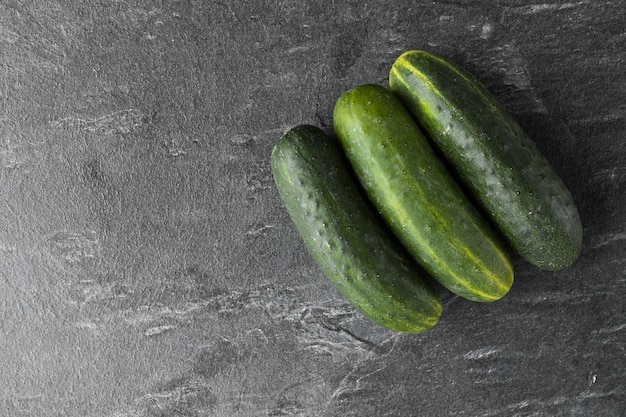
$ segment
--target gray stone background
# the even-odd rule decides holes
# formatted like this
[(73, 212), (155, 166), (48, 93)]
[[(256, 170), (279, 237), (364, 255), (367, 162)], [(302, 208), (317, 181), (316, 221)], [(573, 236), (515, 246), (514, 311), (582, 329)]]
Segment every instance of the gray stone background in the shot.
[[(626, 416), (626, 81), (626, 7), (621, 0), (544, 1), (518, 0), (482, 1), (261, 1), (37, 1), (0, 0), (0, 416), (142, 417), (251, 416), (591, 416)], [(585, 231), (583, 254), (574, 266), (559, 272), (543, 272), (516, 258), (516, 283), (505, 299), (490, 305), (469, 302), (444, 293), (444, 314), (436, 329), (420, 335), (397, 335), (370, 323), (341, 299), (312, 263), (281, 205), (268, 167), (271, 148), (286, 127), (309, 122), (331, 132), (332, 106), (342, 92), (361, 83), (386, 83), (388, 68), (401, 51), (425, 48), (453, 59), (474, 72), (520, 121), (570, 187), (581, 212)]]

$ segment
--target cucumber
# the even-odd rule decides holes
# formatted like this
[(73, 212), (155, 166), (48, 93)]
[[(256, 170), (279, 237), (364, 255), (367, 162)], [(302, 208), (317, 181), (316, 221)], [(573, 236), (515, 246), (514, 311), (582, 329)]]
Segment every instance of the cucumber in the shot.
[(427, 275), (413, 260), (384, 224), (367, 199), (354, 176), (339, 144), (315, 126), (300, 125), (286, 131), (272, 149), (271, 170), (280, 196), (308, 251), (323, 273), (343, 296), (371, 320), (389, 329), (400, 332), (422, 332), (435, 326), (441, 316), (442, 306), (438, 295), (427, 281)]
[(505, 109), (474, 76), (453, 62), (425, 51), (415, 50), (403, 53), (394, 63), (390, 71), (389, 82), (391, 90), (398, 95), (473, 196), (483, 211), (514, 251), (531, 264), (546, 270), (559, 270), (571, 265), (580, 255), (583, 234), (580, 217), (570, 192), (533, 142)]
[(412, 117), (397, 97), (384, 87), (377, 85), (362, 85), (346, 92), (339, 98), (334, 108), (333, 119), (335, 131), (358, 178), (375, 206), (399, 240), (430, 275), (451, 291), (462, 297), (476, 301), (492, 301), (502, 298), (513, 284), (513, 269), (506, 249), (495, 231), (472, 204), (432, 148)]

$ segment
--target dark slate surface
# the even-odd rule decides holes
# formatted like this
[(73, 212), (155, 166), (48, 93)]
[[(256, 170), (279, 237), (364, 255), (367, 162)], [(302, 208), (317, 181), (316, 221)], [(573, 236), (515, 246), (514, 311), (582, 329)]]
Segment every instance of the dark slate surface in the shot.
[[(0, 1), (0, 416), (138, 417), (194, 416), (580, 416), (626, 416), (626, 82), (626, 9), (622, 1), (531, 2), (527, 0), (471, 1), (164, 1)], [(513, 112), (566, 181), (579, 205), (585, 228), (584, 250), (577, 264), (561, 272), (543, 272), (516, 258), (516, 282), (508, 297), (492, 305), (470, 303), (443, 292), (445, 313), (437, 328), (422, 335), (396, 335), (368, 322), (337, 295), (312, 263), (280, 203), (269, 172), (270, 149), (286, 127), (310, 122), (330, 131), (332, 106), (342, 91), (362, 83), (386, 83), (387, 70), (402, 50), (426, 48), (466, 65)]]

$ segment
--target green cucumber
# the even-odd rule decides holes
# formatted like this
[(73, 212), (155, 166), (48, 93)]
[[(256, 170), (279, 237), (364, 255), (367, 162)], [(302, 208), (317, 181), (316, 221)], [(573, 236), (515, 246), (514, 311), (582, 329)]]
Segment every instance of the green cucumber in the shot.
[(451, 291), (465, 298), (476, 301), (493, 301), (499, 299), (509, 291), (513, 282), (513, 269), (506, 249), (495, 231), (472, 204), (432, 148), (412, 117), (397, 97), (384, 87), (377, 85), (363, 85), (343, 93), (336, 103), (333, 116), (335, 131), (358, 178), (375, 206), (399, 240), (430, 275)]
[(415, 50), (403, 53), (394, 63), (389, 74), (390, 89), (398, 95), (423, 129), (450, 164), (491, 221), (511, 247), (524, 259), (542, 269), (559, 270), (572, 264), (580, 254), (582, 242), (582, 227), (580, 217), (570, 192), (533, 142), (505, 109), (474, 76), (453, 62), (425, 51)]
[(367, 199), (354, 176), (339, 144), (315, 126), (300, 125), (287, 130), (273, 148), (271, 159), (271, 170), (280, 196), (308, 251), (323, 273), (342, 295), (372, 321), (394, 331), (415, 333), (431, 329), (438, 321), (443, 310), (438, 295), (427, 281), (425, 272), (419, 267), (386, 227)]

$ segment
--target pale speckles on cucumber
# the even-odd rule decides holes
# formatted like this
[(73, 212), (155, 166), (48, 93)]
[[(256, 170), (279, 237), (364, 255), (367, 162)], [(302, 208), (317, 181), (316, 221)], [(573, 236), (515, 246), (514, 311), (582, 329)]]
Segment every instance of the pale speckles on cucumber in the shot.
[[(493, 301), (504, 296), (512, 284), (513, 272), (506, 251), (496, 234), (470, 203), (443, 164), (438, 158), (403, 105), (391, 92), (379, 85), (364, 85), (344, 93), (336, 103), (333, 118), (336, 132), (356, 173), (372, 202), (407, 249), (428, 272), (450, 290), (466, 298), (477, 301)], [(476, 244), (484, 240), (487, 244)]]
[(400, 56), (393, 65), (390, 75), (390, 87), (401, 99), (464, 182), (470, 192), (515, 251), (528, 261), (541, 268), (554, 270), (566, 267), (577, 259), (582, 245), (582, 225), (571, 195), (561, 180), (522, 129), (484, 87), (476, 79), (454, 63), (424, 51), (409, 51)]
[(342, 295), (372, 320), (392, 330), (406, 332), (418, 332), (427, 330), (436, 324), (441, 314), (441, 304), (437, 295), (424, 279), (424, 273), (411, 259), (378, 218), (362, 193), (344, 158), (340, 147), (319, 129), (311, 126), (298, 126), (287, 131), (276, 144), (272, 153), (272, 171), (278, 191), (293, 222), (304, 241), (307, 249), (324, 274)]

